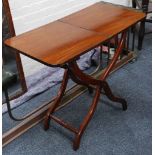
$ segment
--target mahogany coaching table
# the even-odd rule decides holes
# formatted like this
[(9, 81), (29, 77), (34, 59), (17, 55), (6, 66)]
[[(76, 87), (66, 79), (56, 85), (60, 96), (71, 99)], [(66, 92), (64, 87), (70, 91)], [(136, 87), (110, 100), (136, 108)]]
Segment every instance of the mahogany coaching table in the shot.
[[(76, 13), (70, 15), (64, 18), (20, 35), (6, 40), (5, 43), (8, 47), (13, 48), (17, 50), (17, 52), (21, 53), (46, 65), (53, 67), (60, 67), (65, 69), (65, 71), (61, 87), (55, 100), (53, 105), (49, 109), (46, 115), (44, 122), (44, 127), (46, 131), (49, 127), (49, 124), (51, 119), (55, 121), (64, 127), (75, 133), (75, 138), (73, 144), (74, 151), (79, 148), (81, 138), (84, 132), (96, 109), (101, 92), (101, 90), (104, 90), (106, 96), (111, 100), (115, 102), (121, 103), (123, 110), (127, 110), (127, 104), (125, 100), (121, 98), (114, 96), (106, 80), (110, 72), (113, 68), (124, 46), (126, 38), (126, 30), (133, 25), (144, 18), (145, 14), (139, 11), (120, 6), (109, 4), (110, 3), (99, 2)], [(76, 83), (88, 87), (90, 93), (95, 86), (95, 95), (91, 105), (86, 116), (78, 129), (71, 126), (71, 125), (56, 117), (53, 114), (55, 110), (58, 106), (61, 101), (65, 91), (69, 77)], [(121, 38), (115, 53), (113, 57), (105, 71), (98, 79), (95, 79), (89, 75), (82, 72), (77, 65), (76, 61), (80, 56), (94, 48), (106, 41), (110, 39), (114, 36), (122, 33)]]

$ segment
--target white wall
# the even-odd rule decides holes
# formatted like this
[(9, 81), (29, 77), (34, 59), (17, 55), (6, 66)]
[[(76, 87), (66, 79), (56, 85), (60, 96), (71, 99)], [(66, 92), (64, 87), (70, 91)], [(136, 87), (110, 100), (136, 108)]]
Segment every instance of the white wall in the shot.
[(101, 0), (103, 1), (112, 3), (117, 4), (128, 6), (129, 6), (132, 0)]
[[(13, 18), (14, 25), (15, 29), (17, 35), (35, 28), (53, 21), (70, 14), (88, 6), (96, 2), (101, 1), (99, 0), (9, 0), (10, 7)], [(43, 65), (24, 56), (21, 56), (25, 74), (27, 76), (35, 72), (41, 68), (43, 67)], [(130, 0), (105, 0), (105, 1), (118, 4), (127, 5), (128, 5)]]

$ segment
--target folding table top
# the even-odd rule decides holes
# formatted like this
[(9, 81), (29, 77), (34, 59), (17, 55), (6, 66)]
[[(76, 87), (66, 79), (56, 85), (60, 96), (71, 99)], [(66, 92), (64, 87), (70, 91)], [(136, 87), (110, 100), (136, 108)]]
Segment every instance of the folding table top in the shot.
[(60, 66), (79, 57), (79, 56), (100, 44), (114, 35), (117, 34), (145, 17), (143, 13), (122, 7), (100, 2), (95, 4), (80, 11), (57, 21), (48, 24), (40, 27), (31, 31), (24, 33), (20, 35), (6, 40), (5, 43), (8, 46), (16, 49), (17, 51), (42, 63), (51, 66)]
[(86, 8), (74, 13), (59, 20), (60, 21), (66, 23), (89, 30), (101, 33), (106, 35), (107, 36), (111, 37), (115, 35), (133, 25), (144, 18), (146, 16), (144, 12), (143, 14), (142, 11), (131, 8), (113, 4), (105, 2), (99, 2)]
[(79, 56), (83, 53), (100, 43), (106, 39), (107, 38), (103, 35), (97, 34), (97, 33), (80, 28), (72, 26), (72, 25), (56, 21), (33, 30), (12, 38), (5, 41), (5, 44), (18, 50), (16, 51), (19, 52), (32, 58), (33, 59), (37, 60), (42, 63), (50, 66), (58, 66), (62, 65), (71, 60), (78, 57)]

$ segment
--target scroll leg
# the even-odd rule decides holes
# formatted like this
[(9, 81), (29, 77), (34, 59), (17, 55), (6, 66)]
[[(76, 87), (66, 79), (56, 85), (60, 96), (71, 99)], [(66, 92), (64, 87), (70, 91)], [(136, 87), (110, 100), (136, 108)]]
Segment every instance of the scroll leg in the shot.
[(105, 95), (111, 100), (115, 102), (118, 102), (122, 104), (122, 107), (124, 111), (127, 110), (127, 104), (126, 100), (118, 97), (114, 96), (107, 82), (105, 81), (103, 81), (103, 85), (102, 85), (105, 92)]
[(70, 78), (76, 83), (87, 87), (90, 95), (91, 94), (93, 93), (93, 89), (90, 85), (83, 81), (73, 74), (72, 69), (69, 70), (70, 76)]
[(49, 129), (50, 119), (50, 114), (53, 113), (58, 106), (63, 96), (67, 85), (68, 79), (69, 78), (68, 75), (68, 71), (66, 68), (64, 75), (61, 87), (60, 88), (58, 95), (54, 103), (49, 109), (47, 112), (46, 117), (45, 115), (44, 125), (44, 129), (47, 130)]
[(98, 101), (100, 96), (100, 92), (101, 90), (99, 86), (96, 91), (96, 93), (93, 100), (92, 104), (89, 110), (87, 115), (85, 117), (82, 124), (81, 124), (78, 132), (75, 137), (73, 144), (73, 149), (76, 150), (79, 148), (81, 138), (86, 128), (94, 113), (97, 106)]

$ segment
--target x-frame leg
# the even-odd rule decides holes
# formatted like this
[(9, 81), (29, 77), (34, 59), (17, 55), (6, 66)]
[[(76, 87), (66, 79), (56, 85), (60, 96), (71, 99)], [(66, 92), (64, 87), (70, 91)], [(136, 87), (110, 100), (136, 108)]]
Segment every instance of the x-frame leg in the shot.
[[(79, 147), (81, 138), (86, 128), (94, 113), (96, 109), (101, 92), (102, 88), (104, 90), (105, 94), (110, 100), (121, 103), (122, 105), (123, 110), (126, 110), (127, 108), (127, 104), (125, 100), (121, 98), (114, 96), (107, 82), (105, 81), (108, 76), (110, 72), (113, 68), (119, 56), (120, 55), (124, 45), (126, 37), (126, 32), (122, 32), (122, 37), (119, 44), (114, 56), (109, 65), (105, 71), (100, 77), (99, 79), (95, 79), (88, 75), (82, 72), (79, 68), (76, 62), (77, 61), (73, 61), (68, 63), (64, 66), (65, 70), (63, 81), (59, 92), (57, 97), (52, 107), (50, 108), (49, 109), (46, 115), (44, 123), (44, 128), (46, 131), (49, 127), (50, 119), (52, 119), (64, 127), (75, 133), (75, 138), (73, 144), (74, 151), (75, 149), (76, 151)], [(77, 129), (68, 124), (56, 117), (52, 115), (55, 110), (58, 106), (61, 101), (65, 91), (69, 77), (75, 82), (79, 84), (87, 86), (90, 91), (94, 85), (96, 88), (95, 95), (92, 103), (89, 109), (87, 114), (83, 120), (79, 128), (80, 129)]]

